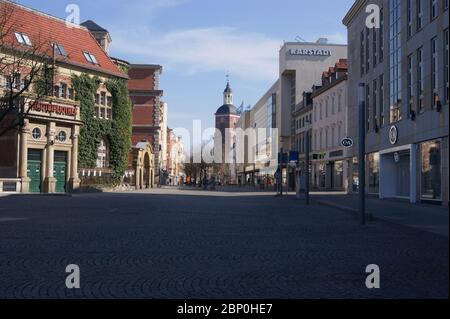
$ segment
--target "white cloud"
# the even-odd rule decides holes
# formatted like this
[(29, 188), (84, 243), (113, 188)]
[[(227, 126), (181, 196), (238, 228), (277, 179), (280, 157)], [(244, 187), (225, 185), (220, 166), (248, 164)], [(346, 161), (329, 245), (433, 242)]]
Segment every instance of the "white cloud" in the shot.
[(146, 59), (150, 63), (155, 62), (164, 64), (166, 68), (175, 68), (188, 74), (197, 74), (201, 72), (220, 71), (224, 72), (230, 71), (232, 75), (254, 80), (275, 80), (278, 72), (278, 53), (281, 42), (268, 38), (260, 33), (245, 33), (236, 28), (222, 27), (197, 28), (186, 30), (178, 30), (163, 34), (159, 34), (150, 29), (142, 26), (134, 30), (114, 30), (113, 49), (122, 55), (132, 54)]

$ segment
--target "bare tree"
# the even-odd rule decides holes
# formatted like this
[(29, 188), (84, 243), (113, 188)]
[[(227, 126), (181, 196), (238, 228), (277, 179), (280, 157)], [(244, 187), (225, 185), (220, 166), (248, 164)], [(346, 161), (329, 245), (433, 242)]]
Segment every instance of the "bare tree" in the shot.
[[(17, 32), (15, 27), (19, 24), (15, 19), (14, 11), (18, 9), (7, 1), (0, 0), (0, 136), (1, 136), (12, 130), (17, 130), (21, 128), (33, 107), (43, 96), (47, 96), (53, 94), (53, 81), (55, 68), (54, 51), (51, 44), (42, 41), (40, 36), (34, 37), (32, 41), (28, 36)], [(28, 98), (28, 103), (24, 103), (26, 98)]]

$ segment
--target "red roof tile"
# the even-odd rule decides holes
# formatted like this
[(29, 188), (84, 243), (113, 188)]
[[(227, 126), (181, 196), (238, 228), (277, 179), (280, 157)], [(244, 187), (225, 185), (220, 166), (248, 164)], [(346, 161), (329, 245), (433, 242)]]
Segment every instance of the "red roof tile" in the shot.
[[(57, 55), (57, 60), (93, 71), (124, 78), (128, 78), (128, 76), (118, 68), (99, 44), (87, 29), (81, 26), (69, 25), (63, 20), (20, 5), (14, 4), (0, 0), (0, 6), (8, 6), (8, 11), (11, 15), (6, 22), (5, 30), (9, 31), (2, 40), (7, 45), (11, 45), (15, 48), (18, 48), (20, 44), (16, 40), (14, 32), (21, 32), (27, 35), (30, 39), (32, 44), (39, 47), (37, 51), (41, 54), (50, 55), (52, 43), (56, 43), (63, 46), (67, 54), (66, 58)], [(94, 55), (97, 60), (98, 64), (95, 65), (87, 61), (83, 52), (88, 52)]]

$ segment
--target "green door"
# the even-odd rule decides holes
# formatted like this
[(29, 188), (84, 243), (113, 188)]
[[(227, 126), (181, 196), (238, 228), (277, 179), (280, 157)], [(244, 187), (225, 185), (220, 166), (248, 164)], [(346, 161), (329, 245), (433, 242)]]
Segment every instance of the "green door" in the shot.
[(27, 166), (28, 176), (30, 178), (29, 191), (32, 193), (40, 193), (41, 191), (42, 181), (41, 176), (42, 176), (41, 172), (42, 162), (42, 151), (35, 149), (28, 149), (28, 162)]
[(58, 193), (62, 193), (66, 192), (66, 188), (67, 168), (67, 152), (58, 151), (54, 151), (54, 178), (56, 179), (56, 183), (55, 190)]

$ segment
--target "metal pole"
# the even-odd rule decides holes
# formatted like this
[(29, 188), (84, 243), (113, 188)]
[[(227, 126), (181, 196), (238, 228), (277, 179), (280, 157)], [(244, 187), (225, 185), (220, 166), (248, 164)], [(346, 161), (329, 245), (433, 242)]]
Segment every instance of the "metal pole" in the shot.
[(310, 203), (310, 199), (309, 195), (310, 191), (310, 174), (309, 170), (310, 164), (310, 145), (309, 132), (309, 128), (306, 132), (306, 142), (305, 167), (306, 165), (305, 172), (305, 176), (306, 182), (305, 186), (306, 200), (306, 204), (309, 205)]
[(279, 180), (279, 186), (280, 196), (283, 196), (283, 184), (282, 186), (283, 178), (283, 156), (284, 152), (283, 148), (281, 148), (280, 153), (280, 163)]
[(358, 154), (359, 176), (359, 209), (360, 219), (361, 225), (365, 225), (365, 179), (365, 148), (366, 126), (365, 102), (366, 96), (366, 89), (364, 83), (360, 83), (359, 86), (359, 150)]

